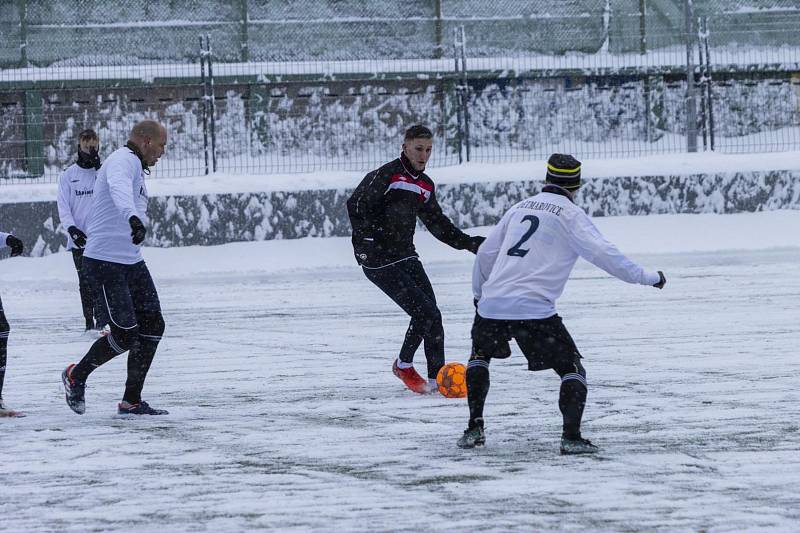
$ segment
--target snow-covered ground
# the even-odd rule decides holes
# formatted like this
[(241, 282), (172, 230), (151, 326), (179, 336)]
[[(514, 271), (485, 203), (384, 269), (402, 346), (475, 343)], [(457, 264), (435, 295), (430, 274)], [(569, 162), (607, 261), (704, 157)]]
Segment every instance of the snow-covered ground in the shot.
[[(85, 416), (74, 415), (63, 402), (58, 373), (89, 347), (80, 335), (79, 299), (70, 257), (65, 254), (0, 261), (0, 291), (12, 328), (5, 396), (8, 403), (29, 413), (27, 418), (0, 420), (0, 515), (1, 531), (236, 531), (262, 529), (289, 531), (532, 531), (546, 529), (594, 531), (795, 531), (800, 520), (800, 394), (795, 377), (800, 369), (800, 211), (749, 214), (598, 218), (600, 228), (638, 261), (667, 273), (666, 290), (627, 285), (580, 261), (560, 303), (560, 312), (586, 358), (590, 389), (583, 433), (604, 448), (596, 458), (559, 456), (558, 380), (551, 372), (528, 373), (520, 355), (494, 363), (487, 413), (487, 447), (467, 452), (454, 446), (467, 417), (466, 401), (406, 392), (389, 370), (408, 321), (355, 267), (347, 238), (239, 243), (203, 248), (145, 249), (145, 254), (161, 295), (168, 328), (145, 388), (145, 399), (172, 412), (166, 417), (129, 420), (114, 417), (125, 374), (124, 357), (107, 364), (90, 377)], [(416, 240), (435, 287), (445, 321), (447, 360), (467, 361), (472, 310), (469, 282), (471, 257), (420, 234)]]

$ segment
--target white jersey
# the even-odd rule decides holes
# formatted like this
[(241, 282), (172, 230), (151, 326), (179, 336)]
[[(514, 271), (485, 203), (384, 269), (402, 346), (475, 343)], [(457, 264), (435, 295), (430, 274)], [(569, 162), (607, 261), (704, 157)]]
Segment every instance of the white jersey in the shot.
[(7, 246), (6, 241), (7, 237), (12, 234), (8, 233), (0, 232), (0, 247), (4, 247)]
[[(59, 180), (59, 189), (57, 201), (60, 221), (62, 226), (66, 231), (72, 225), (86, 233), (89, 213), (92, 206), (93, 192), (97, 171), (93, 168), (86, 169), (74, 164), (64, 171)], [(76, 248), (71, 238), (67, 238), (67, 250)]]
[(87, 226), (87, 244), (84, 252), (84, 256), (94, 259), (124, 264), (134, 264), (143, 260), (139, 246), (132, 243), (129, 217), (136, 215), (147, 226), (146, 210), (148, 198), (140, 159), (126, 146), (114, 151), (103, 163), (98, 171), (94, 189), (92, 206)]
[(473, 293), (478, 302), (478, 314), (485, 318), (512, 320), (547, 318), (556, 314), (555, 302), (562, 293), (568, 278), (579, 256), (623, 281), (646, 285), (655, 285), (660, 279), (657, 272), (648, 272), (628, 258), (603, 237), (587, 215), (566, 196), (549, 192), (542, 192), (513, 206), (491, 232), (478, 251), (473, 271)]

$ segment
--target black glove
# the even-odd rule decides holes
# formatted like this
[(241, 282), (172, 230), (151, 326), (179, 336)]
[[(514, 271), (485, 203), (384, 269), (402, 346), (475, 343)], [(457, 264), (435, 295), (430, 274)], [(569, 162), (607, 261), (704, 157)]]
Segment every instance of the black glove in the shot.
[(662, 271), (658, 271), (659, 277), (660, 278), (659, 282), (652, 286), (659, 289), (663, 289), (666, 283), (666, 279)]
[(20, 256), (23, 252), (24, 245), (22, 241), (13, 235), (9, 235), (6, 240), (6, 245), (11, 248), (11, 257)]
[(84, 232), (83, 232), (75, 226), (70, 226), (67, 231), (75, 245), (80, 248), (84, 247), (86, 243), (86, 236)]
[(141, 220), (135, 215), (129, 218), (129, 224), (131, 228), (131, 235), (133, 244), (138, 245), (144, 241), (147, 231)]
[(471, 236), (465, 249), (466, 249), (473, 253), (473, 254), (477, 254), (479, 248), (481, 244), (485, 241), (485, 237), (481, 236)]

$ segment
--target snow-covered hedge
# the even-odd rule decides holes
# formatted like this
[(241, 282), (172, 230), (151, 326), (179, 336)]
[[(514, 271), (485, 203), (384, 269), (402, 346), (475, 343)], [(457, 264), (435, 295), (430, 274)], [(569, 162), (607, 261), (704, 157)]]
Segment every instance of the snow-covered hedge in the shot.
[[(387, 153), (394, 153), (404, 127), (415, 122), (428, 123), (437, 133), (437, 144), (432, 165), (457, 164), (456, 109), (452, 91), (440, 80), (341, 82), (336, 86), (324, 83), (218, 86), (216, 112), (216, 152), (219, 172), (271, 173), (293, 171), (362, 169), (379, 166)], [(562, 78), (473, 80), (469, 107), (472, 160), (492, 162), (542, 158), (559, 151), (602, 157), (628, 157), (632, 154), (668, 153), (685, 151), (685, 81), (668, 82), (662, 77), (652, 77), (649, 84), (649, 113), (645, 101), (645, 81), (638, 79), (587, 78), (578, 81)], [(88, 125), (100, 134), (102, 157), (124, 142), (131, 127), (138, 119), (158, 117), (171, 133), (166, 157), (156, 170), (158, 176), (193, 176), (204, 172), (204, 136), (196, 86), (153, 90), (107, 89), (101, 97), (79, 101), (71, 91), (43, 90), (45, 164), (47, 176), (53, 179), (75, 159), (75, 135)], [(800, 92), (785, 76), (767, 79), (732, 79), (714, 84), (714, 133), (717, 150), (727, 152), (757, 151), (765, 147), (798, 148), (800, 141)], [(24, 105), (0, 105), (0, 176), (24, 175), (25, 139)]]
[[(350, 235), (350, 229), (345, 204), (351, 190), (333, 189), (284, 192), (209, 194), (194, 196), (168, 196), (151, 198), (149, 206), (150, 230), (147, 243), (152, 246), (212, 245), (235, 241), (299, 238), (309, 236), (323, 237)], [(782, 209), (800, 209), (800, 171), (771, 171), (728, 174), (603, 178), (587, 180), (578, 197), (578, 203), (594, 216), (638, 215), (684, 213), (727, 213)], [(439, 185), (437, 190), (440, 202), (448, 215), (462, 228), (494, 224), (510, 206), (541, 189), (541, 181), (521, 181)], [(0, 204), (0, 220), (27, 242), (32, 255), (45, 255), (62, 249), (67, 241), (64, 231), (59, 225), (55, 201), (34, 203)]]

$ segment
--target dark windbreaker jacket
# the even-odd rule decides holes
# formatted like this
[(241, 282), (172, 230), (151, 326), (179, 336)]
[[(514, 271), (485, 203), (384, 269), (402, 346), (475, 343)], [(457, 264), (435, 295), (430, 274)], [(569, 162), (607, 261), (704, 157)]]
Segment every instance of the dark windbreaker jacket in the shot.
[(456, 227), (444, 214), (437, 201), (434, 183), (425, 173), (415, 171), (405, 156), (401, 157), (367, 174), (347, 201), (347, 207), (352, 229), (352, 241), (356, 258), (359, 264), (366, 268), (377, 268), (417, 255), (413, 240), (418, 217), (429, 231), (438, 239), (456, 249), (476, 249), (479, 243)]

